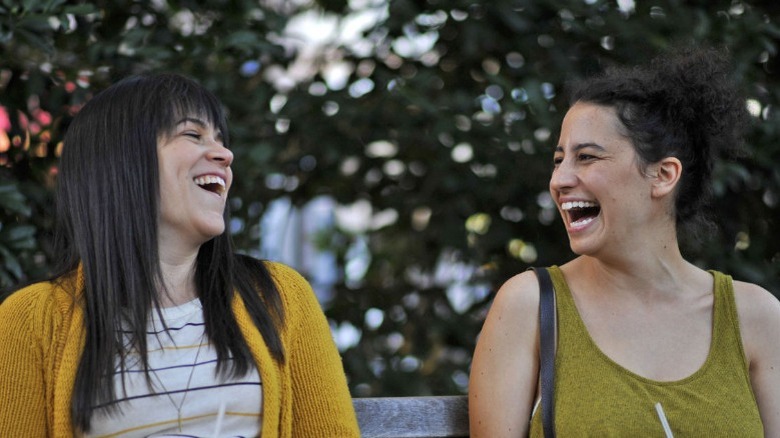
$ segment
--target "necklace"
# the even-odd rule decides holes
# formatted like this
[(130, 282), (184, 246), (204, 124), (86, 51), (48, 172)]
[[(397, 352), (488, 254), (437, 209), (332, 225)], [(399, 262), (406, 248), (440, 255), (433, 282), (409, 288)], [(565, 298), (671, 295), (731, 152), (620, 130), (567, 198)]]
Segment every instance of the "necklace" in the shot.
[(197, 363), (205, 335), (205, 328), (200, 338), (195, 356), (182, 398), (179, 404), (176, 403), (171, 394), (156, 371), (152, 369), (152, 373), (154, 374), (161, 386), (170, 402), (176, 410), (177, 414), (177, 419), (178, 431), (182, 433), (182, 410), (189, 392), (191, 382), (194, 374), (194, 370)]

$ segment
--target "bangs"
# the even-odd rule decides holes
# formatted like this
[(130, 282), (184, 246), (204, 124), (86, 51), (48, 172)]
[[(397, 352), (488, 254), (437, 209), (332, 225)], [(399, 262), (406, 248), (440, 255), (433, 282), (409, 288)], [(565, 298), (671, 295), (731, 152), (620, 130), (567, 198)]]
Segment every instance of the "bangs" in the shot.
[(222, 135), (223, 143), (228, 148), (229, 142), (225, 111), (216, 96), (195, 82), (172, 74), (171, 80), (162, 83), (155, 99), (159, 103), (160, 117), (158, 128), (158, 136), (169, 136), (174, 133), (178, 123), (182, 120), (188, 118), (193, 118), (201, 120), (209, 124)]

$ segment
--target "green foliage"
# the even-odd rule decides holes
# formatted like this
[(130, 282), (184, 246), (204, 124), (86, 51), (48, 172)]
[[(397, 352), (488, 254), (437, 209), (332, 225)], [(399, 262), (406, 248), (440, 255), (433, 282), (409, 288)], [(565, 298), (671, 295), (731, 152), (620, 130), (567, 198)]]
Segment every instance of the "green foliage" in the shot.
[[(111, 82), (134, 72), (164, 70), (181, 72), (196, 78), (220, 96), (229, 110), (236, 180), (232, 190), (237, 245), (245, 252), (258, 253), (259, 218), (270, 200), (287, 195), (299, 207), (318, 195), (329, 195), (344, 205), (367, 199), (375, 212), (395, 212), (397, 220), (366, 233), (371, 256), (368, 272), (358, 281), (349, 281), (344, 271), (326, 311), (335, 325), (349, 323), (362, 333), (359, 344), (342, 352), (353, 392), (358, 395), (439, 394), (465, 392), (470, 357), (491, 293), (503, 280), (531, 265), (561, 264), (571, 257), (564, 231), (546, 194), (553, 146), (566, 103), (565, 82), (615, 64), (638, 63), (677, 41), (699, 41), (729, 48), (755, 118), (747, 143), (750, 157), (717, 167), (715, 216), (721, 230), (686, 252), (693, 261), (780, 292), (780, 240), (771, 238), (780, 210), (780, 79), (778, 7), (774, 2), (638, 0), (633, 10), (619, 9), (618, 2), (570, 0), (410, 0), (347, 2), (329, 0), (297, 7), (290, 3), (231, 0), (141, 2), (126, 0), (97, 1), (29, 0), (21, 3), (2, 0), (0, 4), (0, 103), (9, 115), (8, 148), (0, 148), (0, 256), (3, 260), (0, 281), (4, 287), (41, 275), (50, 259), (51, 193), (59, 145), (68, 121), (84, 101)], [(357, 40), (336, 40), (321, 30), (321, 41), (296, 44), (300, 37), (286, 33), (287, 25), (311, 11), (346, 28), (363, 23)], [(349, 247), (359, 237), (340, 228), (318, 238), (318, 245), (330, 245), (344, 267)], [(381, 315), (379, 324), (366, 323), (366, 314)], [(474, 302), (457, 303), (463, 292)], [(392, 146), (377, 154), (377, 144)], [(374, 20), (348, 21), (357, 16)]]
[(0, 206), (3, 212), (3, 220), (0, 224), (0, 257), (2, 269), (0, 273), (0, 283), (5, 284), (11, 284), (23, 278), (24, 272), (20, 260), (26, 250), (35, 249), (34, 235), (36, 230), (32, 225), (14, 223), (5, 216), (14, 217), (29, 217), (31, 210), (27, 204), (26, 199), (18, 190), (15, 184), (3, 183), (0, 186)]

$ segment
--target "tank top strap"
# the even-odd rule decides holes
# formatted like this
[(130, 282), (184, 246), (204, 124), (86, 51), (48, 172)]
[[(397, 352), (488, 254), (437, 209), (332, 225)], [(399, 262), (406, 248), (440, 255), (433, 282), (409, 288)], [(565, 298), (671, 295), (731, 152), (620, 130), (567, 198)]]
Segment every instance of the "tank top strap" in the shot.
[[(560, 269), (557, 265), (553, 265), (548, 268), (554, 289), (559, 350), (562, 339), (565, 342), (570, 339), (578, 343), (583, 339), (590, 339), (588, 332), (581, 319), (569, 287)], [(567, 333), (562, 335), (562, 331)]]
[(732, 277), (717, 271), (709, 270), (714, 278), (714, 284), (713, 291), (714, 295), (713, 324), (713, 339), (712, 360), (722, 362), (731, 360), (731, 365), (737, 367), (734, 371), (743, 373), (749, 385), (749, 372), (740, 330)]

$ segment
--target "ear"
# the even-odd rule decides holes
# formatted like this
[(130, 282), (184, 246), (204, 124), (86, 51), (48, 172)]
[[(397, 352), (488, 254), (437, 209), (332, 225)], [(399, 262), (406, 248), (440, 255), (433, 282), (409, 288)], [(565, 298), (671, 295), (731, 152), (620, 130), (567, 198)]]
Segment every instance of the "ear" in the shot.
[(653, 197), (660, 198), (674, 192), (675, 188), (681, 177), (682, 173), (682, 165), (679, 159), (675, 157), (667, 157), (658, 162), (651, 165), (647, 172), (648, 177), (650, 177), (652, 182), (651, 194)]

